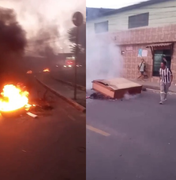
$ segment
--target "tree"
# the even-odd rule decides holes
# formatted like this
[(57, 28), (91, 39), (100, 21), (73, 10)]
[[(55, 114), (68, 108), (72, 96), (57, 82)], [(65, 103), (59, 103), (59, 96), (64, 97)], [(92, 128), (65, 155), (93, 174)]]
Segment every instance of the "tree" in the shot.
[[(68, 37), (70, 42), (72, 43), (71, 48), (73, 53), (75, 53), (76, 49), (77, 48), (78, 48), (78, 52), (85, 52), (86, 46), (86, 25), (84, 22), (80, 27), (76, 27), (71, 28), (68, 32)], [(79, 28), (78, 39), (78, 47), (76, 43), (77, 36), (77, 32), (78, 28)]]

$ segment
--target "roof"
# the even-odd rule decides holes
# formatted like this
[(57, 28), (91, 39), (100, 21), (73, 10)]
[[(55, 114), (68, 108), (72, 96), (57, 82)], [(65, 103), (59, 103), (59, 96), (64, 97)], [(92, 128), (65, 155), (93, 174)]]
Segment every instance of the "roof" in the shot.
[[(95, 17), (95, 15), (93, 16), (88, 14), (87, 16), (86, 14), (86, 20), (93, 20), (93, 19), (105, 16), (116, 14), (121, 13), (127, 11), (133, 10), (134, 9), (138, 9), (143, 7), (152, 5), (160, 3), (162, 3), (170, 1), (176, 1), (174, 0), (149, 0), (147, 1), (146, 1), (136, 4), (121, 8), (117, 9), (110, 9), (106, 11), (102, 11), (100, 10), (98, 14)], [(100, 7), (99, 9), (101, 9)]]
[(151, 44), (146, 46), (146, 48), (155, 47), (162, 47), (171, 46), (173, 44), (171, 43), (159, 43), (157, 44)]

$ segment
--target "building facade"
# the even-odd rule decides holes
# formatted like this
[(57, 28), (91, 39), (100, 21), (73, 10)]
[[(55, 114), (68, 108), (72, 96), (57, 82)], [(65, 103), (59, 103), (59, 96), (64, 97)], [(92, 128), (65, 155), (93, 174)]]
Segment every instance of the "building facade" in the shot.
[(174, 84), (176, 81), (176, 0), (153, 0), (116, 10), (112, 10), (104, 13), (95, 18), (88, 17), (86, 25), (87, 35), (91, 31), (91, 36), (100, 37), (104, 37), (104, 42), (113, 41), (120, 49), (121, 53), (123, 57), (123, 76), (130, 79), (136, 79), (139, 75), (137, 67), (142, 58), (146, 61), (146, 70), (150, 81), (158, 81), (160, 63), (164, 54), (172, 70), (174, 77)]

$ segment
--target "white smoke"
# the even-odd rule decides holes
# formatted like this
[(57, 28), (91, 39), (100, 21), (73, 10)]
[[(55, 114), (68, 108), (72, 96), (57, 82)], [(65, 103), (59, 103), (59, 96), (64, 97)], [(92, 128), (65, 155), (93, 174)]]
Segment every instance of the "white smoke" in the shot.
[(128, 93), (126, 93), (123, 98), (123, 99), (128, 100), (134, 99), (139, 97), (140, 95), (141, 94), (131, 95)]
[(96, 34), (93, 32), (94, 28), (88, 28), (88, 25), (86, 28), (86, 89), (90, 89), (92, 86), (92, 80), (101, 79), (106, 79), (120, 77), (122, 73), (123, 67), (123, 58), (120, 51), (119, 47), (105, 34), (100, 34), (102, 35)]

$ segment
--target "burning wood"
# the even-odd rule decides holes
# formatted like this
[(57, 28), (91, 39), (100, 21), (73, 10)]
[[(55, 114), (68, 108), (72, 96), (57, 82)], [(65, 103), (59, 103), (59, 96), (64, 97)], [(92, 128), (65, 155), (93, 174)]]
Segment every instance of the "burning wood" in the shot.
[(26, 72), (26, 74), (30, 74), (34, 73), (30, 70)]
[(24, 108), (28, 108), (31, 106), (28, 103), (28, 98), (29, 92), (16, 86), (12, 84), (8, 84), (10, 85), (5, 85), (3, 89), (3, 92), (1, 92), (0, 103), (0, 111), (3, 112), (7, 112), (14, 111), (20, 109), (24, 107)]
[(47, 68), (42, 71), (44, 72), (50, 72), (49, 68)]

